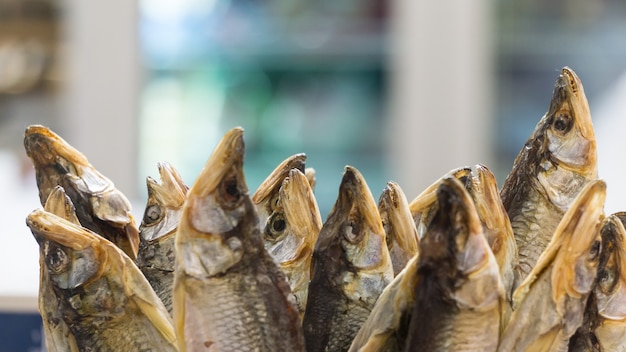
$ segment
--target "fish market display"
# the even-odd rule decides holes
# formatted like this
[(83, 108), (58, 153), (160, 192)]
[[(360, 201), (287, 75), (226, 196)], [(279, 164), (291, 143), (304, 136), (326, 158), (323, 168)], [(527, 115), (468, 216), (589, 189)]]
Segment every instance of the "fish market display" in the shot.
[(602, 180), (596, 180), (588, 184), (580, 193), (559, 224), (549, 245), (539, 258), (536, 265), (514, 293), (514, 311), (502, 335), (498, 351), (561, 351), (566, 349), (570, 338), (582, 324), (587, 299), (596, 278), (601, 248), (601, 242), (599, 228), (602, 220), (606, 186)]
[(288, 175), (282, 183), (274, 211), (270, 216), (262, 233), (265, 247), (268, 252), (280, 266), (285, 274), (295, 298), (302, 318), (306, 306), (313, 250), (322, 225), (321, 216), (313, 192), (305, 175), (298, 169), (294, 168), (290, 170)]
[(172, 293), (175, 265), (175, 236), (188, 188), (177, 171), (166, 162), (157, 164), (160, 175), (161, 185), (151, 177), (147, 177), (148, 199), (142, 222), (139, 228), (140, 241), (137, 259), (136, 263), (164, 304), (170, 314), (172, 314)]
[(173, 307), (174, 321), (181, 351), (215, 350), (220, 351), (304, 351), (304, 344), (297, 307), (284, 274), (266, 251), (261, 238), (258, 217), (249, 196), (243, 172), (244, 145), (242, 128), (234, 128), (223, 137), (188, 193), (176, 237), (176, 267), (174, 285)]
[(418, 253), (418, 242), (419, 240), (416, 227), (410, 211), (408, 202), (404, 193), (400, 187), (396, 182), (390, 181), (385, 188), (379, 199), (378, 208), (381, 218), (394, 271), (394, 275), (397, 275), (404, 267), (408, 261)]
[(86, 157), (49, 129), (39, 125), (31, 125), (26, 130), (24, 140), (25, 149), (35, 168), (40, 200), (43, 206), (51, 190), (58, 185), (62, 186), (76, 208), (76, 213), (81, 225), (108, 239), (119, 247), (132, 259), (136, 258), (139, 243), (138, 230), (131, 212), (131, 206), (128, 200), (114, 185), (110, 180), (99, 173), (88, 161)]
[[(350, 165), (335, 173), (340, 185), (331, 213), (321, 215), (314, 192), (327, 193), (329, 184), (319, 183), (314, 168), (305, 168), (306, 154), (298, 150), (278, 164), (251, 197), (244, 174), (244, 129), (236, 126), (224, 134), (189, 189), (180, 175), (168, 162), (157, 163), (160, 181), (147, 176), (147, 196), (141, 224), (137, 230), (128, 199), (88, 162), (87, 158), (55, 133), (40, 124), (27, 127), (24, 137), (25, 152), (33, 164), (42, 208), (29, 213), (26, 222), (40, 248), (39, 305), (47, 351), (64, 352), (91, 351), (308, 351), (406, 352), (411, 351), (515, 351), (626, 352), (626, 212), (603, 216), (607, 184), (598, 178), (595, 139), (589, 107), (579, 77), (567, 66), (557, 76), (549, 107), (518, 154), (499, 191), (495, 174), (483, 164), (452, 165), (449, 171), (409, 201), (398, 183), (390, 181), (383, 185), (377, 204), (363, 174)], [(416, 163), (423, 151), (414, 151)]]
[(366, 320), (378, 297), (386, 286), (393, 278), (393, 269), (386, 244), (385, 235), (375, 201), (362, 175), (354, 167), (346, 166), (340, 186), (337, 200), (321, 230), (315, 247), (313, 261), (313, 271), (303, 323), (307, 351), (347, 351), (360, 326)]
[(541, 119), (516, 158), (512, 169), (501, 188), (501, 197), (512, 224), (519, 253), (518, 280), (516, 286), (525, 278), (535, 265), (538, 258), (547, 246), (556, 228), (564, 214), (578, 194), (586, 184), (597, 178), (597, 169), (596, 142), (588, 103), (580, 80), (573, 70), (565, 66), (556, 82), (548, 111)]
[(86, 229), (43, 210), (35, 210), (27, 218), (27, 223), (39, 245), (53, 290), (58, 300), (58, 308), (75, 341), (79, 351), (177, 351), (174, 330), (167, 311), (133, 261), (117, 247), (107, 240)]

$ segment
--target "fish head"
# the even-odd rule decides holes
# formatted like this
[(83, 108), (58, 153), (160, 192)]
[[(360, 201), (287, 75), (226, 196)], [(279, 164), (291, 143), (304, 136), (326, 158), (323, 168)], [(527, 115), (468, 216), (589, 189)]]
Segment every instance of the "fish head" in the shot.
[(106, 263), (106, 255), (95, 245), (99, 242), (89, 231), (58, 216), (42, 210), (36, 210), (27, 216), (27, 225), (31, 230), (40, 247), (40, 251), (49, 275), (49, 280), (57, 287), (63, 290), (74, 289), (98, 278), (105, 268), (98, 263)]
[(490, 307), (499, 303), (504, 294), (497, 265), (483, 233), (483, 228), (473, 201), (462, 183), (456, 177), (446, 177), (441, 182), (437, 190), (437, 209), (425, 235), (420, 242), (421, 246), (419, 260), (420, 269), (435, 273), (435, 278), (445, 294), (450, 295), (461, 306), (471, 307), (475, 309)]
[(375, 201), (363, 177), (357, 169), (347, 165), (340, 184), (338, 197), (332, 210), (322, 228), (315, 248), (314, 261), (315, 270), (318, 265), (328, 268), (330, 280), (336, 280), (338, 286), (342, 287), (344, 294), (353, 299), (373, 303), (383, 289), (393, 279), (393, 269), (386, 243), (385, 234)]
[(407, 254), (409, 258), (412, 257), (418, 253), (418, 237), (417, 230), (410, 211), (408, 202), (404, 193), (399, 185), (393, 181), (389, 181), (379, 198), (378, 209), (386, 236), (386, 240), (387, 246), (390, 251), (396, 246), (402, 251)]
[(248, 189), (245, 181), (243, 169), (244, 150), (243, 129), (237, 126), (226, 133), (215, 149), (194, 183), (188, 192), (176, 236), (176, 259), (180, 264), (176, 264), (188, 275), (202, 279), (223, 273), (239, 263), (244, 256), (244, 250), (255, 250), (256, 246), (245, 245), (244, 241), (261, 240), (258, 231), (258, 218), (248, 195)]
[(548, 112), (544, 116), (539, 122), (537, 132), (530, 139), (542, 144), (537, 150), (537, 177), (551, 201), (564, 210), (568, 207), (586, 182), (597, 178), (597, 161), (596, 140), (587, 99), (580, 79), (572, 69), (564, 67), (556, 81)]
[(620, 212), (608, 216), (604, 221), (601, 228), (602, 248), (598, 267), (597, 284), (594, 290), (596, 296), (598, 308), (598, 314), (604, 319), (609, 320), (626, 321), (626, 231), (624, 224), (626, 221), (626, 213)]
[(476, 165), (471, 168), (471, 172), (466, 181), (465, 186), (473, 201), (477, 211), (480, 220), (483, 225), (484, 233), (488, 243), (502, 273), (503, 282), (508, 294), (513, 284), (514, 276), (513, 264), (516, 260), (517, 254), (517, 249), (512, 227), (507, 213), (501, 200), (496, 179), (493, 173), (486, 167), (482, 165)]
[(310, 258), (322, 224), (321, 216), (313, 192), (305, 175), (298, 169), (294, 168), (290, 170), (288, 175), (284, 180), (280, 189), (277, 205), (267, 222), (263, 234), (266, 249), (275, 260), (283, 267), (293, 265)]
[(179, 220), (182, 213), (182, 208), (189, 188), (184, 183), (179, 173), (168, 163), (163, 162), (157, 164), (160, 175), (161, 184), (151, 177), (147, 177), (148, 200), (141, 224), (139, 228), (139, 233), (141, 241), (151, 242), (167, 236), (173, 236), (178, 225)]
[(467, 178), (471, 171), (471, 168), (467, 167), (460, 167), (450, 171), (437, 180), (429, 186), (413, 200), (409, 204), (409, 208), (417, 229), (420, 238), (423, 236), (435, 212), (437, 199), (437, 190), (443, 180), (448, 177), (453, 177), (459, 179), (463, 185), (465, 184)]
[(56, 185), (63, 185), (67, 187), (70, 184), (80, 189), (88, 189), (93, 192), (101, 192), (110, 187), (110, 181), (96, 171), (89, 163), (85, 156), (48, 128), (40, 125), (31, 125), (25, 130), (24, 144), (27, 155), (33, 162), (36, 172), (36, 179), (39, 190), (40, 202), (44, 204), (49, 194)]
[(287, 177), (290, 170), (295, 168), (305, 173), (305, 168), (306, 154), (300, 153), (291, 156), (282, 161), (261, 184), (253, 195), (252, 200), (256, 207), (262, 227), (266, 224), (265, 223), (276, 207), (278, 201), (279, 193), (283, 180)]

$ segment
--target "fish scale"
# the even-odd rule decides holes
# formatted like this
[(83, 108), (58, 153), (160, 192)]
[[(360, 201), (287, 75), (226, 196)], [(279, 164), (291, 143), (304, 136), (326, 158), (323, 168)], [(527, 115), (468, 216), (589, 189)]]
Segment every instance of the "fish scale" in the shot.
[[(217, 342), (187, 340), (191, 351), (204, 348), (208, 344), (220, 351), (270, 351), (272, 346), (265, 343), (273, 338), (272, 327), (266, 325), (267, 313), (264, 302), (256, 286), (255, 279), (248, 275), (240, 283), (224, 278), (216, 278), (208, 282), (189, 278), (191, 284), (186, 286), (186, 291), (189, 306), (200, 298), (206, 303), (197, 309), (185, 313), (185, 327), (194, 330), (195, 326), (208, 332), (209, 335), (216, 337)], [(246, 324), (241, 324), (242, 320)]]
[(523, 205), (520, 215), (511, 219), (511, 224), (514, 232), (517, 245), (519, 258), (518, 277), (519, 282), (514, 286), (517, 287), (523, 278), (525, 278), (532, 269), (543, 251), (546, 248), (552, 237), (554, 229), (548, 226), (541, 226), (544, 224), (558, 224), (564, 213), (553, 206), (542, 196), (538, 192), (528, 197), (529, 200)]

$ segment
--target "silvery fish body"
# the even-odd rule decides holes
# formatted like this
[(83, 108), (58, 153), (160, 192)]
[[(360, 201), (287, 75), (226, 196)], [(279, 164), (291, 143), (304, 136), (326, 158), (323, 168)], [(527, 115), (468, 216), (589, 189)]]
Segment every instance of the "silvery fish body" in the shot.
[(176, 267), (174, 283), (173, 310), (175, 327), (181, 351), (217, 350), (221, 351), (304, 351), (304, 342), (297, 308), (284, 274), (264, 248), (257, 214), (248, 194), (243, 171), (244, 147), (242, 128), (233, 128), (225, 134), (188, 193), (176, 236)]
[(519, 263), (515, 288), (527, 276), (548, 244), (557, 226), (568, 208), (585, 185), (597, 178), (597, 162), (596, 141), (588, 103), (580, 80), (573, 70), (565, 66), (557, 79), (548, 111), (541, 119), (515, 160), (511, 171), (504, 182), (501, 191), (502, 201), (510, 218), (516, 241), (519, 255)]

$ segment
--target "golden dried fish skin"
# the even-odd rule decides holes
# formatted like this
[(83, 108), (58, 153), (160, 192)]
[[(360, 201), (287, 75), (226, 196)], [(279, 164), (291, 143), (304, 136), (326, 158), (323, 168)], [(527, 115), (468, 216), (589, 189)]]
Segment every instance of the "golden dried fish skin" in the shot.
[(54, 293), (57, 296), (62, 317), (75, 339), (79, 351), (177, 351), (174, 331), (167, 311), (133, 261), (118, 248), (105, 239), (86, 229), (45, 211), (35, 210), (27, 218), (27, 223), (39, 245)]
[(539, 258), (535, 267), (513, 294), (514, 311), (501, 337), (498, 351), (557, 351), (566, 350), (570, 339), (582, 323), (586, 303), (596, 278), (601, 250), (600, 225), (603, 218), (603, 208), (606, 192), (606, 184), (600, 180), (595, 180), (585, 186), (561, 220), (549, 244)]
[[(306, 154), (300, 153), (291, 156), (282, 161), (259, 186), (251, 198), (258, 214), (260, 223), (262, 228), (265, 227), (267, 220), (274, 210), (278, 201), (279, 193), (280, 188), (284, 179), (287, 177), (290, 170), (295, 168), (304, 173), (305, 169)], [(314, 172), (312, 176), (314, 177)]]
[(584, 351), (623, 351), (626, 347), (626, 238), (626, 212), (619, 212), (609, 216), (603, 221), (601, 229), (602, 247), (598, 268), (598, 279), (586, 305), (583, 323), (571, 339), (569, 350), (573, 352)]
[(148, 198), (142, 222), (139, 228), (140, 243), (136, 263), (155, 291), (164, 304), (170, 314), (172, 314), (172, 295), (175, 265), (175, 236), (188, 188), (184, 183), (181, 176), (170, 164), (164, 162), (157, 164), (161, 179), (161, 185), (151, 177), (147, 177)]
[(425, 234), (421, 241), (416, 274), (419, 278), (414, 289), (414, 303), (408, 328), (405, 351), (496, 351), (500, 326), (501, 307), (504, 302), (504, 290), (502, 285), (498, 266), (483, 233), (483, 228), (472, 200), (460, 181), (452, 176), (443, 180), (437, 190), (437, 208)]
[(388, 247), (394, 271), (394, 275), (397, 275), (404, 267), (408, 261), (418, 253), (418, 245), (419, 239), (414, 221), (410, 211), (408, 202), (404, 193), (400, 187), (396, 182), (390, 181), (385, 188), (379, 198), (378, 207), (386, 237)]
[(409, 203), (409, 208), (417, 229), (419, 238), (422, 238), (427, 229), (427, 227), (434, 215), (437, 205), (437, 190), (443, 180), (449, 177), (453, 177), (459, 179), (462, 184), (466, 184), (466, 180), (471, 172), (471, 167), (460, 167), (450, 171), (441, 177), (429, 186), (421, 193)]
[(501, 192), (502, 201), (509, 215), (516, 239), (519, 256), (516, 287), (526, 277), (549, 242), (565, 212), (585, 185), (597, 178), (597, 170), (596, 141), (588, 103), (580, 80), (573, 70), (565, 66), (557, 79), (548, 111), (541, 119), (515, 160), (511, 171), (504, 182)]
[(36, 173), (36, 178), (41, 204), (44, 205), (49, 194), (56, 185), (62, 186), (76, 208), (76, 214), (82, 225), (106, 238), (118, 246), (132, 259), (136, 258), (139, 243), (138, 230), (132, 215), (130, 202), (114, 185), (110, 180), (98, 172), (88, 161), (86, 157), (49, 129), (40, 125), (31, 125), (25, 130), (24, 144), (26, 152), (33, 163)]
[(304, 333), (308, 351), (346, 351), (363, 322), (367, 319), (376, 301), (383, 290), (393, 279), (393, 270), (386, 243), (384, 231), (375, 201), (362, 175), (354, 167), (346, 166), (340, 186), (337, 200), (321, 230), (315, 247), (313, 261), (313, 272), (310, 284), (307, 304), (303, 322)]
[(279, 197), (275, 209), (270, 216), (262, 233), (266, 249), (283, 270), (289, 283), (302, 318), (306, 305), (311, 268), (313, 250), (322, 225), (321, 217), (313, 191), (305, 175), (297, 169), (291, 169), (283, 182), (279, 192)]
[(480, 220), (483, 225), (485, 236), (498, 265), (501, 275), (501, 279), (506, 295), (509, 308), (511, 303), (515, 275), (514, 268), (518, 261), (516, 244), (512, 227), (508, 215), (505, 210), (500, 197), (496, 179), (493, 173), (486, 167), (482, 165), (476, 165), (471, 168), (471, 172), (466, 179), (465, 187), (472, 198), (478, 213)]
[(188, 193), (176, 236), (176, 267), (174, 283), (173, 309), (175, 328), (181, 351), (198, 351), (208, 349), (220, 351), (304, 351), (304, 344), (298, 312), (288, 284), (283, 273), (265, 249), (261, 237), (257, 213), (249, 197), (243, 171), (244, 148), (243, 129), (234, 127), (224, 135)]

